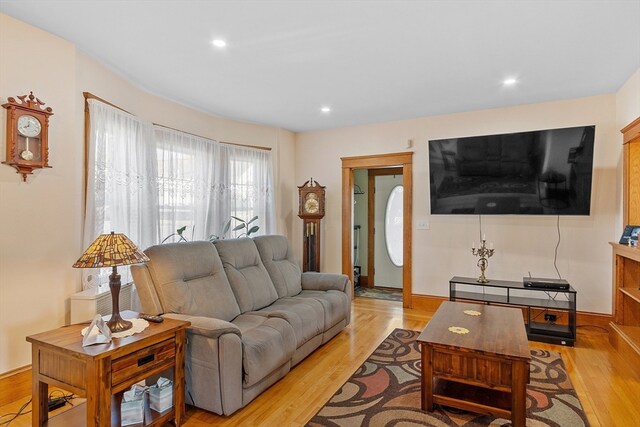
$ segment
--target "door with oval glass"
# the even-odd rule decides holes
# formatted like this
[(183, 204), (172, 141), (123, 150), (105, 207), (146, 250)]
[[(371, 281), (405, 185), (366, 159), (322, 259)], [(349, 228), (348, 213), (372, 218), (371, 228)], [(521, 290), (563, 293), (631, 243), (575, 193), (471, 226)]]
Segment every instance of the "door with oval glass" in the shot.
[(403, 181), (402, 172), (393, 171), (393, 174), (374, 175), (375, 197), (373, 217), (375, 230), (374, 235), (374, 287), (396, 288), (401, 289), (403, 284), (402, 278), (403, 262)]

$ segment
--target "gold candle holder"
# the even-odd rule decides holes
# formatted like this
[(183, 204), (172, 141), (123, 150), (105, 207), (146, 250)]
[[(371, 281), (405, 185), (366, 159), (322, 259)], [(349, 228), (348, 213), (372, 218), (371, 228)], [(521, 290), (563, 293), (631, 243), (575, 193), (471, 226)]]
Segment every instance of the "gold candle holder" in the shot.
[(482, 283), (486, 283), (490, 281), (485, 277), (485, 272), (489, 264), (488, 259), (495, 253), (493, 248), (490, 249), (486, 247), (486, 241), (483, 237), (480, 244), (480, 247), (476, 249), (474, 242), (472, 249), (472, 255), (480, 257), (476, 265), (480, 268), (481, 274), (477, 280), (477, 282)]

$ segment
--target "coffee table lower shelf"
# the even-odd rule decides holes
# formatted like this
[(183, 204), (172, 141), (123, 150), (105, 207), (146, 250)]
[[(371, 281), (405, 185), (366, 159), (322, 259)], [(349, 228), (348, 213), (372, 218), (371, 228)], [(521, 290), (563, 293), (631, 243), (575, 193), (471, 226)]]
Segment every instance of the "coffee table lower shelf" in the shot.
[(439, 378), (434, 379), (433, 402), (441, 405), (483, 414), (492, 415), (507, 419), (511, 419), (511, 393), (494, 389), (491, 389)]

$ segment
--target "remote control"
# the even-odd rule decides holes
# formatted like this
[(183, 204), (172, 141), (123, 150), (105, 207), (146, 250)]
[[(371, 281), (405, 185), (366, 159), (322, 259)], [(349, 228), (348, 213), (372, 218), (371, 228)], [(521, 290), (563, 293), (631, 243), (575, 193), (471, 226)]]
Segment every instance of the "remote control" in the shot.
[(162, 323), (164, 320), (164, 318), (160, 316), (143, 314), (139, 314), (139, 318), (146, 320), (150, 322), (157, 323)]

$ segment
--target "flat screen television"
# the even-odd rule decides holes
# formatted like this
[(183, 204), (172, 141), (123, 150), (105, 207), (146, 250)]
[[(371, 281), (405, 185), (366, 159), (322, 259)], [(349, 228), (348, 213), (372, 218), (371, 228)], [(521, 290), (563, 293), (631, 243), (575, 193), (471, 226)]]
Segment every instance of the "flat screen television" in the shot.
[(471, 214), (578, 215), (590, 215), (595, 126), (575, 127), (504, 134), (429, 140), (430, 200), (432, 214)]

